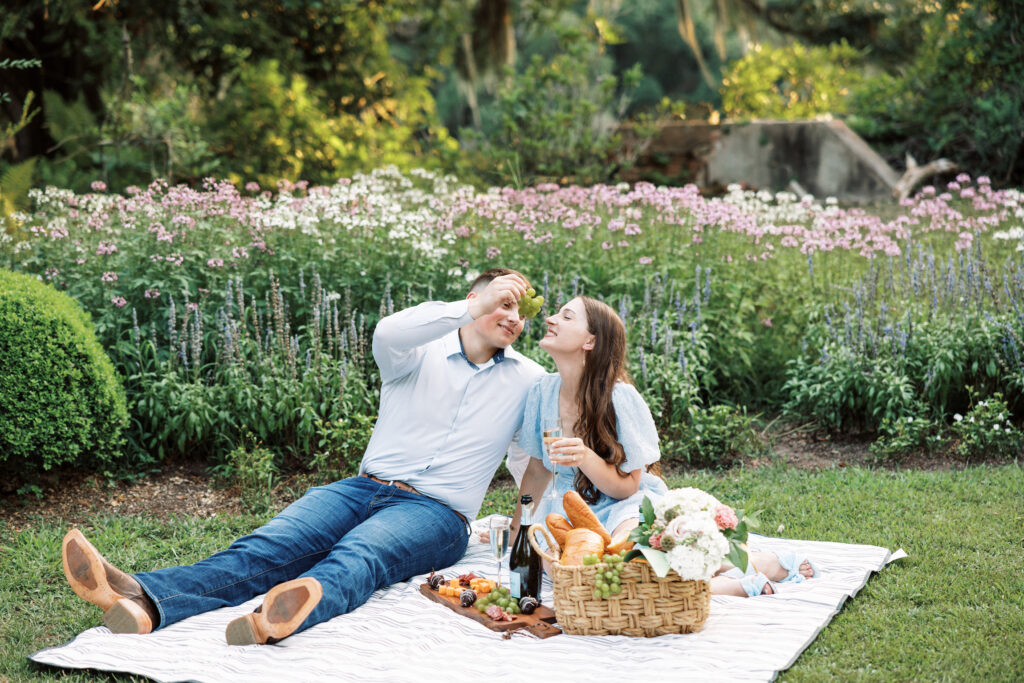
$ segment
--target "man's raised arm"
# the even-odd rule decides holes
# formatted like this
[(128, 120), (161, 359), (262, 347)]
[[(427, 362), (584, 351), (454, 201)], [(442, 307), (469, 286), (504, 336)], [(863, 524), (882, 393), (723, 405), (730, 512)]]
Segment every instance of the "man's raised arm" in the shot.
[(397, 379), (411, 371), (419, 361), (423, 345), (440, 338), (461, 326), (472, 322), (473, 318), (468, 311), (468, 300), (451, 302), (425, 302), (395, 313), (380, 320), (374, 331), (372, 345), (373, 356), (380, 370), (382, 381)]

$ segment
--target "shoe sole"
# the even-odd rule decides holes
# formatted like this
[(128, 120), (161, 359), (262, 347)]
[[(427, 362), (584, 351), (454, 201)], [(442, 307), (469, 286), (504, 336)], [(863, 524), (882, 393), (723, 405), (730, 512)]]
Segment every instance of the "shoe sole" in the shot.
[(139, 604), (127, 598), (121, 598), (111, 608), (104, 612), (102, 621), (114, 634), (147, 634), (152, 632), (152, 620)]
[(228, 645), (238, 645), (265, 644), (272, 640), (277, 641), (294, 633), (321, 600), (323, 593), (320, 583), (311, 577), (305, 577), (280, 584), (269, 591), (259, 612), (254, 612), (233, 620), (226, 626), (225, 637)]
[(107, 611), (123, 598), (111, 588), (107, 581), (100, 554), (78, 529), (73, 529), (65, 535), (62, 544), (62, 564), (67, 581), (77, 596)]

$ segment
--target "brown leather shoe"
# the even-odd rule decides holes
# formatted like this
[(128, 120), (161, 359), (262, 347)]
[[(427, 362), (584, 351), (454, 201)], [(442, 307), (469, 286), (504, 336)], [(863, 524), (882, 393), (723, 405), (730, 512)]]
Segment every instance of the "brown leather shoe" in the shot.
[(231, 645), (272, 644), (294, 633), (321, 600), (323, 593), (321, 585), (315, 578), (304, 577), (279, 584), (269, 591), (262, 605), (254, 612), (235, 619), (228, 624), (225, 633), (227, 643)]
[(115, 633), (150, 633), (159, 622), (159, 613), (152, 601), (144, 592), (140, 584), (131, 576), (119, 570), (109, 563), (84, 536), (78, 529), (71, 529), (64, 538), (62, 545), (62, 562), (66, 578), (74, 592), (80, 597), (104, 610), (104, 623)]

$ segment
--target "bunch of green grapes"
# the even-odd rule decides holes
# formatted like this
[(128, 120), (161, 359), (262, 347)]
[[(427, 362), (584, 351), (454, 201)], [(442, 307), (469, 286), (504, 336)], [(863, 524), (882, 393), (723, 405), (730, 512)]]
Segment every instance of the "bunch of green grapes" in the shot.
[(518, 307), (518, 311), (521, 317), (527, 318), (531, 318), (537, 315), (545, 299), (541, 296), (535, 296), (536, 292), (533, 288), (529, 288), (524, 296), (519, 300)]
[(489, 605), (498, 605), (506, 612), (513, 615), (520, 613), (520, 609), (515, 598), (510, 595), (510, 591), (508, 587), (502, 586), (494, 589), (484, 596), (477, 599), (474, 604), (481, 613), (485, 613)]
[(622, 551), (618, 554), (604, 555), (603, 559), (594, 554), (588, 555), (583, 558), (583, 565), (596, 565), (603, 561), (607, 565), (604, 569), (598, 568), (595, 577), (595, 588), (593, 592), (594, 599), (609, 598), (622, 592), (621, 579), (620, 575), (626, 553), (626, 551)]

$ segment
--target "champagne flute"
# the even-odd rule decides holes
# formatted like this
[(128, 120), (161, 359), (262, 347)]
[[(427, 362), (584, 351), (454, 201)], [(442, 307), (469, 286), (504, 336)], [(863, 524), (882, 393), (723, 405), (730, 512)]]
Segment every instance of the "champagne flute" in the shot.
[(551, 459), (551, 444), (562, 437), (562, 425), (560, 417), (544, 418), (542, 426), (543, 442), (545, 450), (552, 468), (552, 478), (549, 486), (544, 496), (546, 512), (549, 513), (557, 509), (558, 499), (556, 481), (557, 483), (558, 467)]
[(501, 561), (508, 549), (509, 543), (511, 519), (505, 516), (494, 516), (490, 519), (489, 528), (489, 541), (491, 550), (496, 560), (497, 566), (497, 586), (501, 587)]

